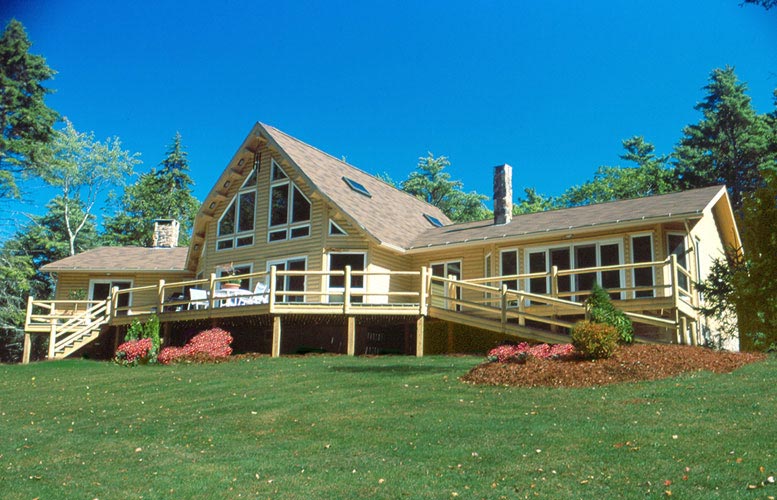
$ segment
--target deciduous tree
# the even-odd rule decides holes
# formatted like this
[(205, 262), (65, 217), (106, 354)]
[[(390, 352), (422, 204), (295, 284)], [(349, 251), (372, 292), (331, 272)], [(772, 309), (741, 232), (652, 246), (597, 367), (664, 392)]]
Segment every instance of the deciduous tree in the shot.
[(60, 197), (62, 208), (63, 226), (67, 234), (69, 255), (76, 254), (78, 236), (90, 219), (95, 205), (108, 190), (123, 183), (124, 179), (132, 175), (134, 166), (139, 162), (137, 154), (132, 154), (122, 149), (119, 137), (109, 138), (104, 142), (96, 141), (93, 133), (81, 133), (74, 128), (71, 122), (65, 119), (65, 128), (56, 132), (54, 139), (44, 158), (45, 164), (41, 172), (41, 176), (45, 182), (61, 191)]

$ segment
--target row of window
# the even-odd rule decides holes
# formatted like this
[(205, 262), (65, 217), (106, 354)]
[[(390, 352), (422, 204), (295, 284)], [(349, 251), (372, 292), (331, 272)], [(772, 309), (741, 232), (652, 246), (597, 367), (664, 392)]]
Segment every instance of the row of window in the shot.
[[(268, 242), (291, 240), (309, 236), (311, 232), (311, 202), (272, 159), (271, 166), (270, 201), (268, 223)], [(255, 232), (255, 218), (257, 202), (257, 171), (253, 170), (218, 221), (216, 250), (224, 250), (253, 245)], [(347, 236), (347, 232), (330, 219), (329, 228), (329, 236)]]
[[(526, 279), (525, 290), (532, 293), (547, 294), (551, 292), (551, 278), (547, 275), (554, 265), (560, 271), (566, 270), (623, 265), (622, 241), (603, 241), (591, 243), (573, 244), (543, 248), (525, 249), (525, 274), (536, 273), (546, 275)], [(613, 299), (624, 299), (624, 292), (618, 290), (624, 287), (625, 274), (623, 270), (600, 270), (592, 272), (557, 276), (557, 293), (563, 298), (574, 300), (584, 300), (585, 294), (576, 295), (572, 292), (588, 292), (596, 282), (606, 289), (617, 290), (610, 294)], [(633, 297), (638, 298), (653, 297), (655, 293), (655, 275), (653, 266), (632, 269)], [(631, 237), (631, 263), (654, 262), (652, 235), (638, 235)], [(667, 252), (676, 256), (679, 265), (687, 270), (687, 250), (685, 234), (670, 232), (667, 236)], [(518, 249), (500, 251), (498, 275), (503, 276), (518, 275)], [(433, 276), (461, 278), (461, 261), (456, 261), (432, 264), (431, 268)], [(686, 292), (689, 288), (688, 277), (682, 274), (678, 278), (678, 286)], [(519, 289), (518, 279), (507, 279), (500, 283), (511, 289)], [(486, 277), (491, 277), (492, 259), (490, 253), (485, 259)]]

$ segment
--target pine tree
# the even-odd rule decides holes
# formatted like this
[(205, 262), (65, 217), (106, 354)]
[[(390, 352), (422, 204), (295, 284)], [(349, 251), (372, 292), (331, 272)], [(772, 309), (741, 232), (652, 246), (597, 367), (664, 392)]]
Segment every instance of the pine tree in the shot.
[(52, 127), (58, 117), (57, 113), (45, 105), (44, 97), (52, 91), (42, 86), (42, 82), (51, 79), (55, 72), (47, 66), (45, 59), (41, 56), (28, 53), (31, 45), (23, 26), (19, 21), (13, 19), (8, 23), (0, 41), (0, 199), (16, 198), (20, 196), (18, 182), (20, 173), (36, 173), (40, 149), (52, 139), (53, 133)]
[(127, 187), (120, 201), (119, 211), (105, 221), (105, 233), (103, 238), (106, 244), (125, 246), (151, 246), (153, 231), (153, 220), (161, 218), (177, 219), (181, 226), (178, 245), (187, 246), (194, 218), (199, 208), (199, 202), (192, 194), (193, 181), (189, 174), (187, 154), (183, 147), (180, 133), (176, 133), (159, 168), (142, 175), (135, 184)]
[(699, 123), (685, 127), (684, 136), (674, 151), (680, 183), (684, 189), (723, 184), (727, 186), (734, 208), (738, 211), (742, 206), (745, 197), (764, 184), (761, 169), (773, 161), (769, 143), (769, 128), (765, 117), (757, 115), (751, 105), (751, 98), (746, 95), (747, 85), (738, 81), (733, 68), (714, 69), (705, 90), (709, 93), (695, 108), (703, 113), (703, 118)]
[(452, 220), (456, 222), (462, 222), (480, 220), (488, 218), (491, 214), (483, 204), (487, 197), (475, 192), (466, 193), (462, 190), (463, 184), (460, 180), (452, 181), (449, 174), (443, 170), (451, 164), (446, 156), (435, 158), (430, 152), (427, 157), (420, 157), (416, 171), (412, 172), (405, 181), (401, 182), (401, 189), (439, 208)]

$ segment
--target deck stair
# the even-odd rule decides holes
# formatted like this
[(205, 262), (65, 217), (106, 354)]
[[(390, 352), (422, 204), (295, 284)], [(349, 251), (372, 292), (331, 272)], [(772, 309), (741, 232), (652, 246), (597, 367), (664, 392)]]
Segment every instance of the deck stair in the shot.
[(48, 359), (61, 359), (67, 357), (98, 338), (104, 325), (108, 324), (110, 320), (109, 310), (110, 306), (110, 301), (89, 301), (84, 311), (58, 311), (55, 303), (50, 303), (48, 311), (44, 314), (34, 314), (31, 300), (27, 312), (26, 330), (30, 332), (49, 333), (50, 337), (49, 344)]

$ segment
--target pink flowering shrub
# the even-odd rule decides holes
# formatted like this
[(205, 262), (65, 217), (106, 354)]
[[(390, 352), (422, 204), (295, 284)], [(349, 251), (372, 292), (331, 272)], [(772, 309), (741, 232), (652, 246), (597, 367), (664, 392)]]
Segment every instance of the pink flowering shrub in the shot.
[(115, 357), (115, 362), (125, 365), (134, 365), (140, 362), (148, 361), (153, 345), (151, 338), (144, 338), (142, 339), (128, 341), (118, 346)]
[(517, 362), (524, 362), (527, 357), (531, 356), (540, 359), (556, 359), (571, 354), (574, 350), (573, 344), (556, 344), (552, 345), (544, 344), (531, 345), (526, 342), (522, 342), (516, 345), (512, 344), (499, 346), (489, 351), (487, 357), (489, 360), (502, 363)]
[(202, 332), (193, 337), (184, 347), (165, 347), (158, 355), (158, 361), (163, 364), (167, 364), (174, 362), (197, 360), (214, 360), (228, 357), (232, 352), (230, 345), (233, 339), (228, 331), (218, 328), (213, 328)]

